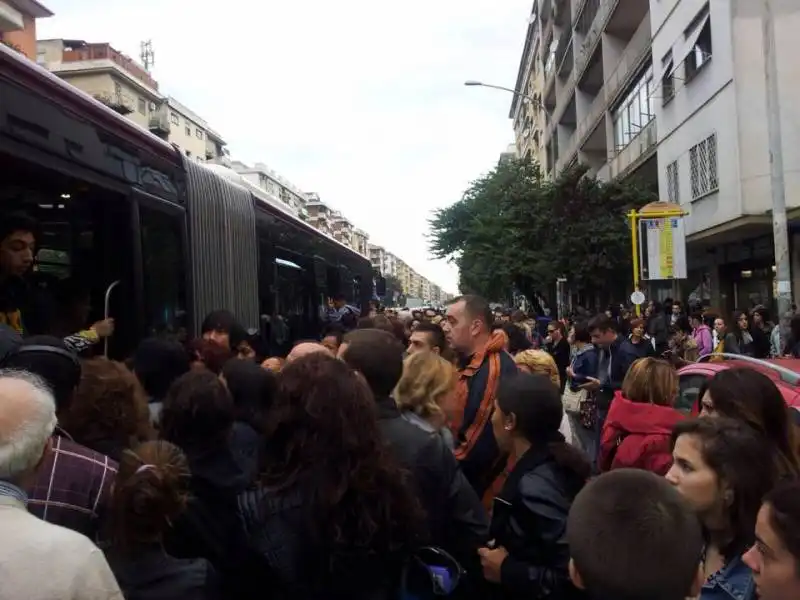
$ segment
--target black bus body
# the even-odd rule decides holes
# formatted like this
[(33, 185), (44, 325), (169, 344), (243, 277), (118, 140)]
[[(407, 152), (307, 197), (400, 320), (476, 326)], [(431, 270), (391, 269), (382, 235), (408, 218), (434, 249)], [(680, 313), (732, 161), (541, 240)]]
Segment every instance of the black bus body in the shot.
[(328, 296), (341, 292), (351, 303), (364, 308), (373, 297), (373, 271), (368, 259), (320, 232), (227, 169), (195, 163), (177, 149), (7, 47), (0, 45), (0, 213), (21, 209), (35, 217), (41, 225), (36, 275), (43, 280), (75, 275), (91, 287), (93, 318), (103, 318), (105, 293), (111, 282), (120, 281), (110, 296), (110, 315), (117, 319), (118, 329), (111, 342), (110, 356), (125, 357), (143, 337), (157, 335), (194, 336), (207, 312), (221, 308), (231, 309), (247, 328), (259, 331), (274, 352), (285, 352), (294, 340), (319, 335), (320, 311)]

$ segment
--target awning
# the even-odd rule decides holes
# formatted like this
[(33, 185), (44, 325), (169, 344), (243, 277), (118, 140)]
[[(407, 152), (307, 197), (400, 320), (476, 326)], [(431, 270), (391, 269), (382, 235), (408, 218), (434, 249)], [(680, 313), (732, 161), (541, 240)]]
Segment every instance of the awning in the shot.
[(710, 13), (708, 13), (698, 21), (697, 25), (686, 38), (679, 54), (677, 55), (679, 59), (675, 64), (670, 75), (674, 74), (675, 69), (684, 63), (689, 55), (694, 49), (701, 34), (710, 19)]

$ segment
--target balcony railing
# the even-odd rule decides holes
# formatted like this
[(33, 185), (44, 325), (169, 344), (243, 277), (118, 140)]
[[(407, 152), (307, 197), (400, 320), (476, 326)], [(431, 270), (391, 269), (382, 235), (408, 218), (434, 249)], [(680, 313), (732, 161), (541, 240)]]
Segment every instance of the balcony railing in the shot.
[(580, 48), (576, 53), (575, 60), (575, 69), (578, 73), (579, 79), (583, 73), (601, 38), (601, 34), (614, 10), (620, 0), (600, 0), (600, 6)]
[(95, 99), (104, 104), (121, 115), (126, 115), (134, 112), (135, 106), (133, 98), (121, 92), (116, 92), (112, 93), (106, 92), (94, 94)]
[[(166, 138), (171, 131), (170, 115), (166, 104), (158, 107), (155, 111), (151, 112), (149, 120), (149, 130), (157, 136)], [(206, 157), (209, 159), (214, 157), (209, 157), (207, 152)]]
[(565, 151), (559, 159), (556, 166), (558, 171), (560, 171), (569, 164), (577, 151), (584, 145), (591, 134), (596, 128), (598, 122), (605, 112), (607, 106), (605, 88), (602, 88), (594, 99), (585, 118), (579, 123)]
[(646, 17), (632, 37), (610, 77), (607, 78), (605, 85), (607, 91), (606, 96), (609, 103), (613, 102), (618, 94), (628, 83), (649, 53), (651, 46), (651, 34), (649, 17)]
[(62, 54), (61, 62), (66, 63), (83, 61), (100, 60), (110, 60), (115, 63), (124, 70), (150, 87), (156, 90), (158, 89), (158, 83), (154, 80), (150, 74), (130, 58), (119, 52), (107, 44), (90, 44), (76, 49), (65, 49)]
[(626, 147), (621, 150), (610, 162), (610, 172), (612, 178), (616, 178), (625, 173), (635, 165), (652, 150), (657, 146), (657, 131), (655, 118), (653, 118)]

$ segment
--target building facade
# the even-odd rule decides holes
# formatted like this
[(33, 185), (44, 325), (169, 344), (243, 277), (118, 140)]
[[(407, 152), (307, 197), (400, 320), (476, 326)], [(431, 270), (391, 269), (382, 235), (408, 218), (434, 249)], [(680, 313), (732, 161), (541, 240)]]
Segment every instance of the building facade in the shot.
[(318, 193), (305, 193), (306, 202), (306, 206), (308, 213), (308, 222), (318, 230), (327, 235), (333, 237), (333, 233), (331, 225), (331, 216), (333, 211), (321, 200)]
[(655, 113), (649, 102), (652, 83), (651, 29), (648, 0), (537, 0), (534, 4), (526, 42), (517, 82), (517, 91), (523, 94), (533, 93), (531, 103), (514, 99), (510, 116), (514, 119), (518, 150), (538, 160), (547, 174), (551, 176), (578, 162), (589, 166), (590, 174), (604, 180), (635, 175), (656, 183), (657, 177)]
[(36, 60), (37, 53), (36, 20), (53, 16), (50, 10), (35, 0), (0, 0), (0, 42), (19, 51), (31, 60)]
[(174, 98), (162, 94), (159, 90), (159, 84), (144, 67), (106, 43), (88, 43), (81, 40), (53, 39), (38, 41), (36, 57), (38, 63), (79, 89), (87, 93), (145, 129), (178, 147), (186, 156), (203, 163), (210, 160), (224, 162), (228, 155), (225, 142), (220, 135), (212, 130), (206, 121)]
[(249, 182), (258, 187), (268, 195), (276, 204), (281, 205), (293, 214), (305, 220), (310, 216), (307, 199), (308, 195), (282, 177), (262, 163), (257, 163), (251, 167), (240, 161), (230, 161), (230, 167)]
[(352, 246), (354, 250), (363, 256), (368, 256), (368, 245), (369, 236), (363, 229), (355, 228), (352, 233)]
[[(762, 22), (762, 3), (745, 0), (651, 0), (655, 81), (659, 85), (655, 106), (658, 129), (658, 173), (661, 196), (686, 208), (689, 278), (684, 292), (707, 293), (707, 301), (727, 312), (757, 304), (771, 305), (776, 292), (774, 248), (771, 211), (770, 146), (767, 125), (767, 99)], [(800, 3), (792, 0), (772, 0), (777, 63), (786, 205), (789, 222), (794, 298), (800, 294), (800, 133), (800, 84), (796, 58), (800, 53)]]
[[(679, 295), (711, 304), (725, 313), (757, 304), (772, 305), (777, 289), (771, 207), (770, 149), (762, 15), (764, 3), (750, 0), (536, 0), (533, 7), (515, 90), (528, 98), (515, 97), (510, 107), (519, 155), (538, 161), (550, 177), (577, 162), (587, 165), (591, 174), (605, 180), (635, 176), (658, 187), (661, 199), (681, 205), (686, 211), (688, 278), (678, 288), (651, 286), (651, 296)], [(795, 64), (800, 48), (800, 1), (772, 0), (785, 189), (794, 297), (800, 296), (800, 111), (800, 82)]]

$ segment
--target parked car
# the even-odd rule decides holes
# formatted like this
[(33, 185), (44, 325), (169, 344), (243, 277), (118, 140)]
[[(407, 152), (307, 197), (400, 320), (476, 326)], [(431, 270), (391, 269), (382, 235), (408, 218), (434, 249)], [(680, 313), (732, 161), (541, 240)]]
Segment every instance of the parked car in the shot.
[[(683, 367), (678, 371), (680, 384), (678, 397), (675, 407), (688, 414), (698, 414), (700, 407), (700, 392), (705, 382), (719, 372), (727, 369), (740, 367), (754, 369), (768, 376), (777, 386), (784, 398), (788, 406), (800, 411), (800, 359), (787, 358), (763, 360), (734, 354), (712, 354), (701, 357), (699, 361)], [(720, 362), (710, 362), (711, 357), (721, 357), (725, 359)]]

